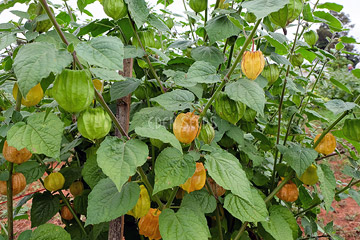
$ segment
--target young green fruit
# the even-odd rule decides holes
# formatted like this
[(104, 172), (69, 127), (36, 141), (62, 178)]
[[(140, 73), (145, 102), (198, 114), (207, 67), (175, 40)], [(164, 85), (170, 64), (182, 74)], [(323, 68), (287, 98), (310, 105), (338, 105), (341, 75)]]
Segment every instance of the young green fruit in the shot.
[(203, 11), (207, 8), (207, 1), (205, 0), (190, 0), (189, 3), (190, 8), (194, 11), (194, 12), (199, 13)]
[(303, 37), (304, 37), (305, 42), (311, 46), (314, 46), (318, 40), (319, 36), (318, 35), (314, 30), (310, 30), (310, 31), (304, 33)]
[(317, 168), (313, 163), (312, 165), (308, 167), (304, 173), (299, 178), (304, 184), (309, 185), (313, 185), (317, 183), (319, 179), (317, 173)]
[(210, 144), (213, 140), (215, 136), (215, 131), (211, 124), (205, 124), (202, 128), (198, 137), (198, 138), (206, 144)]
[(107, 135), (111, 129), (112, 123), (110, 116), (100, 107), (96, 107), (98, 108), (89, 108), (84, 111), (80, 113), (77, 123), (78, 129), (82, 136), (91, 140), (99, 139)]
[(277, 65), (275, 64), (271, 64), (266, 66), (265, 65), (264, 69), (261, 74), (263, 76), (267, 79), (270, 85), (274, 83), (279, 77), (280, 73), (280, 71)]
[(290, 58), (290, 62), (291, 62), (293, 66), (301, 66), (304, 60), (304, 57), (299, 53), (297, 53), (293, 55)]
[(127, 14), (127, 8), (124, 2), (124, 0), (103, 0), (103, 5), (104, 11), (106, 14), (108, 16), (114, 19), (115, 20), (117, 20), (126, 16)]
[(248, 12), (245, 14), (245, 20), (249, 23), (255, 23), (257, 19), (254, 13)]
[(220, 92), (213, 104), (216, 112), (221, 118), (235, 125), (243, 116), (245, 112), (246, 106), (246, 105), (241, 102), (237, 101), (235, 101), (229, 98), (226, 93), (222, 92)]
[(44, 184), (45, 188), (49, 191), (56, 191), (63, 188), (64, 182), (65, 184), (65, 179), (63, 175), (59, 172), (53, 172), (44, 179)]

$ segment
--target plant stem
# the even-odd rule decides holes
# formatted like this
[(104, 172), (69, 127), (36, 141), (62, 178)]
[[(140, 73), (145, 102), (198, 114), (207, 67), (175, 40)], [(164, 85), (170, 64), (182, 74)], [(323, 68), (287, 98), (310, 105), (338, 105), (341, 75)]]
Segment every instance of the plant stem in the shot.
[(199, 122), (201, 122), (203, 117), (205, 116), (207, 111), (215, 99), (217, 95), (222, 89), (230, 78), (230, 77), (234, 71), (237, 65), (240, 61), (247, 47), (250, 43), (252, 40), (253, 36), (254, 36), (259, 25), (262, 19), (259, 19), (255, 24), (255, 25), (252, 31), (248, 37), (247, 38), (242, 48), (233, 65), (229, 70), (225, 77), (222, 80), (222, 81), (208, 102), (205, 106), (202, 112), (199, 117)]
[(220, 240), (223, 240), (223, 235), (221, 223), (220, 214), (219, 208), (219, 204), (217, 204), (216, 211), (216, 220), (219, 233)]
[(318, 206), (320, 203), (315, 203), (317, 204), (314, 204), (307, 208), (301, 211), (294, 215), (296, 217), (314, 208)]
[(169, 199), (165, 206), (165, 208), (169, 208), (171, 205), (171, 204), (176, 196), (177, 193), (179, 189), (178, 185), (177, 187), (175, 187), (171, 194)]
[(159, 77), (156, 73), (156, 72), (151, 62), (144, 46), (137, 32), (135, 24), (131, 17), (131, 16), (128, 10), (128, 15), (131, 27), (134, 32), (136, 38), (139, 43), (141, 48), (142, 48), (145, 53), (145, 59), (149, 66), (150, 70), (158, 83), (162, 93), (164, 93), (166, 92), (164, 87), (163, 86)]
[(145, 185), (151, 197), (152, 198), (156, 201), (159, 206), (160, 210), (162, 210), (164, 209), (164, 205), (161, 201), (157, 195), (153, 195), (153, 189), (150, 183), (147, 178), (146, 174), (145, 173), (141, 167), (138, 167), (137, 170), (141, 177), (142, 181)]
[[(280, 184), (264, 199), (265, 204), (266, 203), (268, 203), (285, 184), (293, 177), (293, 173), (291, 173), (282, 180)], [(239, 240), (241, 236), (244, 232), (248, 223), (246, 220), (242, 225), (239, 231), (239, 232), (234, 239), (235, 240)]]
[[(106, 103), (102, 96), (97, 90), (94, 85), (94, 89), (97, 101), (101, 104), (104, 109), (109, 115), (115, 125), (123, 135), (127, 137), (127, 139), (131, 139), (130, 138), (114, 115), (111, 110)], [(40, 2), (54, 26), (59, 36), (63, 42), (67, 45), (69, 45), (69, 43), (66, 38), (55, 18), (48, 5), (46, 1), (47, 0), (40, 0)], [(74, 59), (76, 63), (80, 68), (80, 69), (84, 69), (77, 57), (75, 50), (72, 54)]]
[(355, 185), (359, 183), (360, 183), (360, 180), (358, 180), (354, 182), (353, 183), (354, 177), (349, 183), (347, 186), (340, 190), (335, 193), (335, 195), (338, 195), (343, 192)]
[[(189, 16), (187, 15), (188, 20), (190, 28), (190, 30), (192, 35), (193, 41), (197, 40), (195, 38), (194, 31), (193, 30), (191, 21)], [(183, 5), (186, 12), (187, 10), (187, 9), (186, 5), (185, 0), (183, 0)]]
[(85, 235), (87, 235), (87, 231), (86, 233), (85, 229), (80, 220), (71, 206), (68, 200), (64, 195), (62, 191), (63, 190), (58, 190), (58, 192), (60, 195), (60, 196), (65, 203), (68, 208), (74, 217), (74, 218)]

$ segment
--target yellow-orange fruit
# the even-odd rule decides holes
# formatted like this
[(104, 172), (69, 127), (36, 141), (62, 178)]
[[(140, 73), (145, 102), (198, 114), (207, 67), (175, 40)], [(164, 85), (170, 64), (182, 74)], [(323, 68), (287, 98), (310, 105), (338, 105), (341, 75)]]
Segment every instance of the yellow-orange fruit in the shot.
[[(13, 173), (12, 178), (12, 185), (13, 195), (16, 195), (24, 190), (26, 186), (26, 180), (25, 176), (21, 173)], [(0, 194), (5, 195), (7, 194), (7, 182), (5, 181), (0, 181)]]
[[(44, 95), (43, 90), (41, 87), (40, 83), (31, 88), (30, 90), (27, 94), (25, 98), (23, 97), (22, 96), (21, 104), (28, 107), (34, 106), (38, 104), (40, 102)], [(17, 98), (18, 88), (18, 84), (16, 83), (15, 82), (13, 89), (13, 96), (16, 101)]]
[[(276, 195), (278, 198), (284, 201), (289, 202), (293, 202), (297, 200), (299, 195), (299, 192), (297, 187), (290, 179), (290, 181), (286, 183)], [(279, 183), (280, 184), (282, 181), (279, 182)]]
[(198, 122), (199, 116), (194, 114), (193, 112), (192, 112), (185, 113), (180, 113), (176, 118), (173, 124), (173, 132), (175, 136), (180, 142), (185, 143), (187, 144), (192, 142), (196, 137), (199, 134), (200, 130), (199, 124)]
[(265, 64), (265, 59), (261, 51), (254, 51), (256, 52), (250, 51), (246, 51), (243, 55), (241, 66), (242, 71), (246, 76), (248, 78), (252, 80), (254, 80), (260, 75), (264, 68)]
[(101, 80), (97, 79), (94, 79), (92, 80), (95, 87), (100, 93), (102, 93), (104, 89), (103, 82)]
[(203, 163), (196, 163), (196, 170), (192, 177), (188, 179), (185, 183), (180, 185), (180, 187), (189, 193), (193, 192), (194, 191), (202, 189), (204, 187), (206, 179), (206, 172)]
[[(316, 147), (315, 150), (319, 153), (325, 154), (326, 155), (330, 154), (335, 151), (336, 145), (336, 140), (334, 136), (330, 133), (327, 133), (324, 137)], [(316, 140), (322, 135), (320, 134), (319, 134), (315, 137), (314, 142), (318, 141)]]
[(217, 197), (221, 196), (225, 194), (226, 190), (215, 182), (210, 176), (208, 179), (208, 181), (210, 186), (213, 193), (214, 193), (215, 197)]
[(159, 216), (161, 213), (161, 211), (157, 209), (151, 208), (150, 208), (147, 214), (141, 218), (138, 224), (139, 229), (139, 233), (150, 239), (157, 240), (161, 239), (161, 237), (159, 227)]
[[(69, 208), (65, 205), (61, 208), (61, 217), (66, 220), (70, 220), (74, 218), (74, 217)], [(72, 206), (71, 206), (72, 208), (74, 207)]]
[(18, 150), (14, 147), (8, 145), (7, 141), (4, 142), (3, 150), (2, 152), (4, 157), (7, 161), (12, 162), (18, 164), (20, 164), (27, 161), (31, 158), (32, 154), (30, 151), (25, 148)]

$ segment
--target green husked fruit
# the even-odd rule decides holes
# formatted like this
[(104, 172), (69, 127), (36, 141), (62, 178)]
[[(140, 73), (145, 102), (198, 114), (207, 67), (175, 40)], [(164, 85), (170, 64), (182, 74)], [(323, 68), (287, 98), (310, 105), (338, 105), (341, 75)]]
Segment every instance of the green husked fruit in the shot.
[(216, 99), (214, 103), (214, 107), (216, 111), (217, 114), (223, 119), (235, 125), (243, 116), (245, 112), (246, 108), (246, 105), (241, 102), (237, 101), (235, 101), (229, 98), (226, 93), (222, 92), (220, 92)]
[(271, 22), (283, 28), (285, 28), (287, 24), (288, 10), (288, 5), (285, 5), (285, 6), (276, 12), (271, 13), (269, 16)]
[(301, 66), (304, 60), (304, 58), (300, 53), (296, 53), (298, 54), (295, 54), (290, 57), (290, 61), (293, 66)]
[(71, 113), (79, 112), (86, 109), (90, 105), (93, 100), (94, 96), (94, 89), (91, 77), (88, 71), (84, 70), (72, 70), (66, 69), (60, 74), (56, 76), (52, 90), (52, 94), (54, 98), (63, 109)]
[(311, 30), (309, 31), (304, 33), (303, 37), (304, 37), (305, 42), (311, 46), (314, 46), (318, 40), (319, 36), (318, 36), (317, 32), (313, 31), (315, 30)]
[(308, 185), (313, 185), (317, 183), (319, 179), (317, 173), (317, 167), (313, 164), (310, 166), (309, 166), (299, 179), (305, 184)]
[(350, 140), (360, 142), (360, 119), (346, 119), (343, 128), (343, 132), (344, 136)]
[(91, 140), (98, 139), (102, 138), (108, 134), (111, 128), (112, 122), (110, 116), (100, 107), (96, 107), (98, 108), (89, 108), (84, 111), (80, 113), (77, 123), (78, 129), (82, 136)]
[(298, 18), (298, 17), (301, 13), (303, 8), (303, 4), (302, 0), (290, 0), (289, 4), (285, 5), (283, 8), (276, 12), (274, 12), (270, 14), (270, 20), (275, 24), (283, 28), (284, 28), (296, 19)]
[(172, 18), (167, 18), (169, 19), (166, 19), (165, 23), (168, 28), (171, 29), (174, 27), (174, 22)]
[(240, 123), (240, 128), (247, 133), (250, 133), (254, 131), (256, 127), (256, 124), (251, 122), (243, 121), (243, 119)]
[(194, 12), (199, 13), (203, 11), (207, 8), (207, 1), (205, 0), (190, 0), (189, 3), (190, 8), (194, 11)]
[(124, 2), (124, 0), (103, 0), (103, 5), (104, 11), (106, 14), (108, 16), (114, 19), (115, 20), (117, 20), (126, 16), (127, 14), (127, 8)]
[(243, 120), (249, 122), (254, 122), (256, 117), (257, 113), (256, 111), (250, 108), (246, 108), (245, 113), (242, 119)]
[[(33, 20), (37, 17), (43, 14), (47, 14), (46, 13), (40, 3), (36, 4), (37, 3), (31, 3), (27, 11), (30, 16), (30, 19)], [(53, 25), (49, 18), (41, 21), (36, 21), (36, 31), (41, 33), (42, 32), (47, 32)], [(50, 10), (54, 13), (53, 9), (51, 7)]]
[(275, 64), (271, 64), (266, 66), (265, 67), (262, 72), (262, 76), (266, 78), (268, 80), (269, 84), (273, 84), (279, 77), (280, 73), (280, 71), (277, 65)]
[(257, 19), (254, 13), (248, 12), (245, 14), (245, 20), (249, 23), (255, 23)]
[[(138, 34), (141, 41), (144, 47), (146, 47), (146, 46), (151, 48), (155, 48), (156, 46), (155, 39), (155, 35), (153, 30), (145, 30), (143, 31), (139, 31)], [(138, 41), (136, 37), (133, 37), (133, 45), (139, 48), (141, 47), (139, 42)]]
[(206, 144), (210, 144), (213, 140), (215, 136), (215, 131), (211, 124), (205, 124), (201, 129), (200, 133), (199, 134), (198, 139), (202, 141)]

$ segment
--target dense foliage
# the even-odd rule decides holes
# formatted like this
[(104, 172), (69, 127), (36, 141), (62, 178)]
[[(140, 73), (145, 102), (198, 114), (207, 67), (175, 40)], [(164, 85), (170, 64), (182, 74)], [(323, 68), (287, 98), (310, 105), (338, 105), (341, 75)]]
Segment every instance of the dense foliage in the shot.
[[(360, 150), (358, 116), (360, 69), (346, 74), (330, 74), (328, 65), (346, 53), (343, 43), (357, 43), (352, 37), (337, 38), (335, 33), (343, 30), (342, 24), (330, 11), (340, 12), (343, 6), (333, 3), (312, 3), (306, 0), (217, 0), (215, 5), (210, 5), (207, 0), (184, 0), (185, 16), (171, 13), (166, 7), (174, 1), (157, 0), (158, 11), (149, 8), (145, 0), (102, 0), (101, 4), (109, 18), (93, 20), (84, 24), (77, 17), (79, 13), (91, 15), (85, 8), (94, 1), (78, 1), (78, 11), (67, 6), (52, 5), (44, 0), (14, 0), (0, 4), (0, 10), (11, 8), (17, 2), (28, 5), (28, 12), (12, 11), (21, 20), (0, 23), (0, 48), (2, 52), (0, 71), (0, 100), (1, 114), (0, 137), (3, 154), (0, 160), (0, 180), (1, 194), (7, 194), (8, 206), (7, 231), (1, 230), (2, 236), (13, 239), (13, 221), (28, 216), (19, 209), (32, 198), (30, 215), (31, 225), (37, 229), (21, 232), (20, 239), (106, 239), (110, 236), (123, 236), (127, 239), (199, 240), (212, 239), (272, 239), (281, 240), (327, 236), (338, 240), (331, 222), (324, 227), (317, 217), (320, 207), (330, 212), (332, 201), (352, 197), (360, 204), (360, 194), (354, 186), (360, 182), (358, 163)], [(338, 155), (347, 160), (344, 172), (353, 179), (347, 185), (336, 180), (327, 160)], [(336, 44), (335, 48), (320, 49), (315, 46), (319, 36), (309, 28), (316, 23), (327, 24), (331, 35), (328, 46)], [(23, 197), (14, 210), (12, 198), (29, 184), (40, 181), (46, 190)], [(59, 212), (65, 228), (46, 223)], [(335, 115), (335, 121), (323, 115), (326, 111)]]

